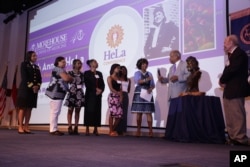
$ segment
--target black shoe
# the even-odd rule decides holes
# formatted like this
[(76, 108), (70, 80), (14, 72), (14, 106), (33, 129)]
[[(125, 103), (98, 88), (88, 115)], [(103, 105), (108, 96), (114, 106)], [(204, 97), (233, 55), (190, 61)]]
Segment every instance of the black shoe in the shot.
[(94, 135), (99, 136), (98, 130), (96, 128), (93, 132)]
[(74, 133), (71, 125), (70, 127), (69, 125), (68, 129), (68, 133), (69, 135), (73, 135)]
[(86, 126), (86, 130), (85, 134), (86, 136), (90, 136), (89, 128), (90, 127)]
[(233, 145), (242, 146), (250, 146), (250, 143), (248, 141), (244, 143), (239, 142), (235, 140), (231, 140), (227, 141), (227, 144), (233, 146)]
[(27, 133), (23, 132), (18, 131), (18, 134), (25, 134)]
[(24, 130), (24, 133), (29, 134), (35, 134), (33, 132)]
[(78, 126), (75, 126), (74, 129), (74, 133), (73, 131), (74, 135), (79, 135), (78, 130)]
[(64, 133), (57, 130), (58, 131), (52, 132), (49, 133), (52, 135), (60, 136), (64, 135)]
[(86, 130), (86, 131), (85, 135), (88, 136), (90, 136), (89, 130)]

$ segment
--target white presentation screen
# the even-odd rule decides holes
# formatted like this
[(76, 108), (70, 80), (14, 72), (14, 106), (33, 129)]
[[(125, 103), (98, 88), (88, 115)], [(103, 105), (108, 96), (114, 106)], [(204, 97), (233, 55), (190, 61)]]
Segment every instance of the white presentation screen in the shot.
[[(148, 70), (154, 75), (156, 87), (153, 91), (156, 111), (153, 115), (154, 120), (153, 127), (165, 127), (168, 113), (167, 85), (160, 84), (157, 80), (157, 69), (160, 68), (163, 76), (167, 74), (170, 66), (169, 59), (169, 51), (172, 49), (178, 49), (182, 54), (183, 61), (189, 56), (193, 56), (197, 58), (202, 72), (202, 77), (200, 81), (200, 90), (205, 91), (208, 95), (221, 96), (221, 92), (218, 85), (218, 78), (224, 67), (224, 62), (223, 41), (226, 35), (226, 5), (224, 1), (210, 0), (205, 1), (197, 0), (94, 0), (87, 1), (77, 0), (71, 1), (67, 0), (54, 1), (42, 8), (30, 12), (29, 17), (28, 50), (34, 50), (38, 56), (38, 63), (42, 73), (43, 83), (39, 93), (38, 106), (32, 114), (31, 123), (36, 124), (47, 124), (49, 121), (49, 98), (44, 94), (50, 78), (54, 61), (57, 56), (65, 56), (67, 64), (66, 70), (72, 70), (71, 62), (76, 58), (82, 60), (84, 66), (83, 71), (88, 69), (86, 64), (86, 60), (91, 59), (96, 59), (99, 64), (98, 70), (102, 72), (106, 83), (110, 68), (113, 63), (124, 65), (128, 68), (129, 78), (133, 79), (134, 72), (136, 71), (136, 61), (140, 58), (147, 58), (149, 62)], [(102, 125), (108, 125), (108, 111), (107, 98), (109, 91), (107, 83), (102, 100)], [(134, 85), (133, 83), (129, 97), (128, 126), (136, 126), (136, 116), (130, 112), (131, 103), (133, 96)], [(64, 105), (59, 119), (59, 123), (67, 123), (67, 109)], [(81, 112), (81, 118), (80, 123), (83, 123), (84, 111), (84, 107)], [(158, 17), (164, 18), (162, 23), (158, 24)], [(160, 17), (159, 11), (163, 11)], [(146, 125), (146, 121), (142, 124)]]

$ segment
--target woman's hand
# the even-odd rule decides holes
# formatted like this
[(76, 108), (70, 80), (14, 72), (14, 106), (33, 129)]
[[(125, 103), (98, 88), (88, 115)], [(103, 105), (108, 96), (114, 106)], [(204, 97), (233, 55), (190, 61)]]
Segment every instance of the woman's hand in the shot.
[(40, 88), (40, 87), (36, 85), (32, 87), (34, 93), (38, 93), (38, 92)]
[(146, 82), (149, 81), (150, 81), (154, 78), (152, 76), (148, 76), (150, 77), (146, 78)]
[(120, 94), (119, 102), (122, 103), (123, 99), (123, 95), (121, 91)]
[(142, 80), (142, 84), (143, 83), (147, 82), (153, 79), (153, 77), (151, 76), (149, 77), (148, 77)]
[(102, 92), (102, 90), (98, 88), (96, 88), (96, 95), (100, 95)]
[(162, 84), (163, 80), (163, 77), (158, 75), (158, 79)]
[(148, 94), (152, 93), (153, 88), (148, 88), (150, 89), (147, 89)]

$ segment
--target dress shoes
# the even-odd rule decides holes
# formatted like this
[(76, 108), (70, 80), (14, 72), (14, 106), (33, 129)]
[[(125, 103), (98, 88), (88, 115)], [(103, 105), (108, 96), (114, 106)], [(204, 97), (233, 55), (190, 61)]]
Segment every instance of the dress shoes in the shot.
[(99, 134), (97, 130), (94, 130), (93, 133), (94, 135), (99, 136)]
[(71, 125), (70, 127), (69, 125), (68, 129), (68, 133), (69, 135), (73, 135), (74, 133)]
[(113, 137), (117, 137), (118, 135), (119, 134), (115, 131), (113, 131), (109, 133), (109, 136)]
[(152, 138), (153, 138), (153, 132), (149, 132), (149, 137)]
[(136, 137), (138, 137), (138, 139), (141, 135), (141, 131), (137, 131), (136, 133)]
[(232, 140), (227, 141), (226, 144), (233, 146), (235, 145), (238, 146), (250, 146), (250, 140), (248, 139), (249, 140), (243, 143), (238, 141)]
[(18, 134), (26, 134), (23, 130), (23, 132), (18, 131)]
[(76, 135), (80, 135), (78, 131), (78, 126), (75, 126), (74, 129), (73, 134)]
[(60, 136), (64, 135), (64, 133), (57, 130), (58, 131), (52, 132), (50, 132), (51, 135)]
[(33, 132), (24, 130), (24, 133), (29, 134), (35, 134)]
[(89, 129), (86, 129), (85, 135), (87, 136), (91, 136), (90, 135)]

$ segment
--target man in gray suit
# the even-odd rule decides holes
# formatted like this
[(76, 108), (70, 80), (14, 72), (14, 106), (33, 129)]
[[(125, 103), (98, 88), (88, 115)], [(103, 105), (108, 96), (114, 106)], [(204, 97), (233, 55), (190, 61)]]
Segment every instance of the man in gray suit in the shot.
[(187, 65), (185, 61), (181, 60), (181, 53), (177, 50), (172, 50), (170, 53), (170, 63), (173, 64), (170, 68), (169, 72), (167, 77), (163, 77), (159, 75), (158, 76), (158, 80), (162, 83), (168, 83), (168, 99), (169, 101), (174, 98), (178, 97), (181, 93), (186, 91), (187, 85), (186, 80), (187, 82), (187, 78), (190, 74), (190, 73), (187, 69)]

